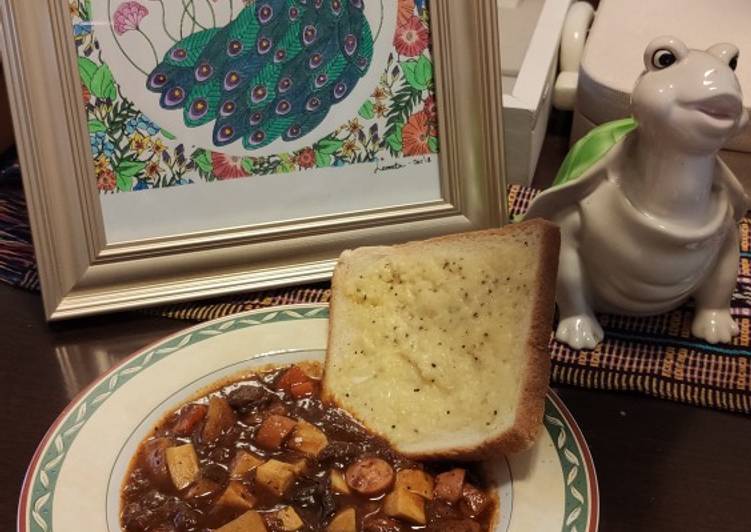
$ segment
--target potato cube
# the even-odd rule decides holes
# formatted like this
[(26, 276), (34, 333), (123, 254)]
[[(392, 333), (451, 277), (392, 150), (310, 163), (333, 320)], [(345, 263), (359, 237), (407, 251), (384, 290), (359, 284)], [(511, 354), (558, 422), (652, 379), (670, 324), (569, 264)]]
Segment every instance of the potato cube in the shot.
[(328, 444), (328, 440), (326, 436), (322, 431), (312, 424), (304, 420), (299, 419), (291, 437), (287, 444), (287, 447), (310, 457), (317, 457), (320, 453)]
[(404, 520), (419, 525), (424, 525), (426, 522), (424, 499), (418, 495), (415, 494), (402, 488), (398, 488), (387, 495), (384, 500), (384, 512), (389, 516)]
[(326, 528), (326, 532), (357, 532), (356, 519), (356, 514), (355, 509), (350, 507), (341, 511), (337, 514), (335, 516)]
[(256, 483), (262, 485), (271, 493), (279, 497), (283, 496), (294, 480), (295, 476), (294, 466), (290, 464), (273, 459), (271, 459), (256, 469)]
[(248, 511), (232, 521), (215, 530), (215, 532), (268, 532), (262, 517), (258, 512), (252, 511)]
[(434, 486), (433, 478), (427, 472), (417, 469), (406, 469), (397, 472), (395, 486), (397, 489), (402, 488), (419, 495), (426, 499), (432, 499)]
[(297, 425), (296, 421), (285, 416), (273, 414), (264, 419), (255, 436), (255, 441), (257, 445), (265, 449), (272, 450), (280, 449), (284, 441)]
[(351, 495), (351, 491), (345, 479), (343, 474), (337, 470), (333, 469), (330, 472), (330, 482), (331, 488), (335, 493)]
[(297, 513), (291, 506), (287, 506), (270, 515), (274, 522), (274, 528), (280, 530), (287, 532), (297, 531), (304, 526), (304, 522)]
[(202, 432), (202, 438), (204, 442), (212, 442), (217, 440), (222, 433), (232, 427), (236, 421), (236, 417), (234, 411), (225, 398), (214, 396), (209, 401), (208, 410), (205, 417), (206, 420)]
[(437, 475), (435, 483), (434, 493), (435, 497), (445, 500), (452, 503), (456, 503), (461, 497), (466, 471), (460, 468), (457, 468), (450, 471)]
[(186, 488), (196, 480), (199, 472), (199, 463), (197, 454), (192, 444), (191, 443), (183, 445), (169, 448), (165, 451), (168, 470), (174, 486), (179, 490)]
[(242, 482), (236, 481), (231, 481), (225, 490), (216, 502), (214, 506), (239, 510), (249, 510), (253, 508), (257, 502), (255, 497)]
[(252, 454), (244, 450), (240, 450), (233, 460), (231, 468), (231, 478), (238, 478), (242, 477), (246, 474), (259, 466), (263, 463), (263, 460)]
[(308, 470), (308, 464), (306, 459), (301, 459), (289, 464), (296, 475), (302, 474)]

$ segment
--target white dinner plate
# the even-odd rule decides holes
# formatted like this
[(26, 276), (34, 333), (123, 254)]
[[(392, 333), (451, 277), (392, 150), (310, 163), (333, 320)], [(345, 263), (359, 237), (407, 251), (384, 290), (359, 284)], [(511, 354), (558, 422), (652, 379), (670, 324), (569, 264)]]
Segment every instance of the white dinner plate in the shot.
[[(197, 390), (231, 375), (269, 364), (285, 365), (303, 360), (322, 360), (326, 344), (329, 308), (324, 305), (295, 305), (238, 314), (195, 326), (160, 341), (136, 353), (108, 372), (79, 395), (55, 421), (37, 450), (27, 472), (19, 503), (18, 532), (119, 532), (119, 492), (129, 461), (141, 440), (163, 415), (195, 394)], [(552, 391), (546, 400), (544, 428), (536, 445), (529, 451), (489, 463), (498, 491), (500, 509), (495, 532), (595, 532), (598, 526), (599, 504), (596, 475), (590, 454), (582, 435), (571, 415)]]

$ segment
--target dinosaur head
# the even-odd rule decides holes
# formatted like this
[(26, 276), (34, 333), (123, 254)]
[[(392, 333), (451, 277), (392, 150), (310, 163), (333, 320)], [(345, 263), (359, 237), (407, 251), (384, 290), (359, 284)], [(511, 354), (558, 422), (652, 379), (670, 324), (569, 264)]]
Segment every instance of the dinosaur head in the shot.
[(670, 145), (682, 151), (693, 153), (710, 153), (718, 151), (730, 137), (748, 122), (748, 114), (743, 105), (741, 88), (734, 71), (738, 63), (738, 48), (728, 43), (716, 44), (704, 51), (690, 49), (676, 37), (664, 36), (655, 39), (648, 45), (644, 53), (645, 72), (639, 77), (632, 93), (632, 112), (638, 123), (641, 131), (657, 143), (665, 146)]

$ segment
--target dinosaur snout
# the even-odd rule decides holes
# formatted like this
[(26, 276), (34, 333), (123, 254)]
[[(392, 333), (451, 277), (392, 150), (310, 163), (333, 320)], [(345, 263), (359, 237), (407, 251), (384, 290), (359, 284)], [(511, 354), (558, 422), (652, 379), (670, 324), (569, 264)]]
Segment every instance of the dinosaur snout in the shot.
[(697, 102), (694, 106), (697, 110), (714, 118), (734, 120), (739, 117), (743, 109), (742, 102), (739, 96), (732, 94), (718, 94)]

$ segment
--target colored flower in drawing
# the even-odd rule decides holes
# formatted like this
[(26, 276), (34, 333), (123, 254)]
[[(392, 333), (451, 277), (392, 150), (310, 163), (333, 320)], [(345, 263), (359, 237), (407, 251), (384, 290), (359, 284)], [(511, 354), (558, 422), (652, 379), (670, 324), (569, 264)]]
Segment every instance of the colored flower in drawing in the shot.
[(151, 142), (150, 138), (143, 135), (137, 132), (131, 137), (130, 148), (134, 152), (139, 156), (143, 155), (143, 153), (151, 147)]
[(430, 123), (428, 115), (425, 111), (421, 111), (412, 115), (404, 126), (402, 131), (403, 145), (403, 152), (405, 156), (425, 155), (431, 152), (428, 142), (430, 138)]
[(307, 169), (312, 168), (316, 166), (316, 156), (315, 151), (311, 148), (305, 148), (297, 153), (294, 158), (294, 162), (302, 169)]
[(103, 155), (101, 155), (95, 159), (94, 165), (97, 182), (97, 188), (101, 191), (105, 192), (108, 191), (112, 191), (116, 188), (117, 178), (112, 168), (110, 159)]
[(242, 165), (242, 158), (240, 157), (230, 156), (222, 153), (212, 152), (211, 157), (213, 165), (213, 172), (217, 179), (223, 180), (226, 179), (232, 179), (250, 176), (245, 170)]
[(150, 161), (146, 166), (144, 170), (146, 176), (150, 179), (154, 179), (160, 176), (160, 164), (158, 160), (154, 161)]
[(152, 136), (156, 135), (160, 130), (159, 126), (150, 121), (145, 115), (139, 114), (137, 117), (133, 117), (126, 121), (124, 128), (126, 135), (131, 136), (138, 130), (146, 133), (147, 135)]
[(102, 154), (108, 157), (112, 157), (115, 150), (115, 145), (107, 136), (104, 132), (98, 132), (90, 135), (91, 150), (95, 158)]
[(415, 9), (415, 0), (399, 0), (397, 8), (397, 24), (400, 26), (406, 24), (409, 19), (413, 16)]
[(163, 141), (158, 138), (154, 138), (151, 144), (151, 148), (152, 152), (157, 156), (161, 156), (162, 152), (163, 154), (167, 148)]
[(342, 154), (346, 157), (350, 157), (356, 153), (359, 149), (357, 143), (351, 139), (347, 139), (342, 146)]
[(404, 24), (397, 27), (394, 43), (395, 48), (400, 55), (408, 57), (415, 57), (421, 54), (427, 48), (428, 42), (428, 31), (422, 20), (418, 16), (413, 16)]
[(135, 1), (128, 1), (122, 3), (116, 10), (112, 18), (114, 30), (118, 35), (122, 35), (130, 31), (139, 30), (141, 21), (150, 13), (146, 7)]

